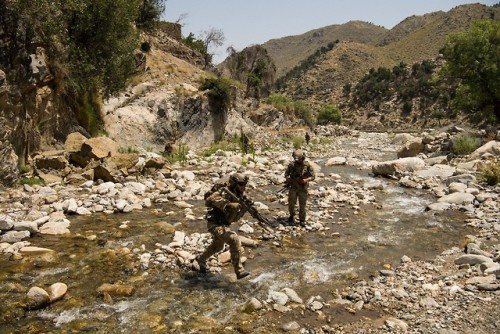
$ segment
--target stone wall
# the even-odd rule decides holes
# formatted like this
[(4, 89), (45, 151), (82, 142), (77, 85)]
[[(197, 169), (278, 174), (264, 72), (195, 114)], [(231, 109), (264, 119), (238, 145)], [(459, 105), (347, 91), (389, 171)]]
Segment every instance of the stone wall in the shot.
[(159, 26), (161, 30), (165, 33), (170, 37), (178, 41), (181, 41), (182, 37), (181, 25), (177, 23), (168, 22), (162, 21)]

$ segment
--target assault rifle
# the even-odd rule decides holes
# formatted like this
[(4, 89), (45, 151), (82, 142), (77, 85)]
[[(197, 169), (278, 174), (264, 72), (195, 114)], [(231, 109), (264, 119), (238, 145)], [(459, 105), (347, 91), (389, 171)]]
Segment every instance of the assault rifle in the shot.
[(249, 212), (252, 217), (256, 219), (261, 227), (269, 233), (274, 235), (274, 230), (270, 227), (271, 225), (270, 221), (265, 217), (259, 213), (253, 204), (253, 203), (248, 200), (241, 198), (236, 195), (226, 187), (223, 187), (223, 191), (230, 195), (230, 196)]
[(278, 194), (282, 193), (290, 188), (290, 183), (285, 182), (284, 186), (276, 193)]

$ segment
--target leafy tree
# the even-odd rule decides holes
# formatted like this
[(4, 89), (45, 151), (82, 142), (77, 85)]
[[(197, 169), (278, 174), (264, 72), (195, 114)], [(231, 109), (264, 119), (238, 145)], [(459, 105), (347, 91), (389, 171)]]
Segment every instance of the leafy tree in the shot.
[[(163, 2), (158, 0), (17, 0), (13, 1), (0, 1), (0, 28), (8, 44), (0, 49), (0, 64), (11, 82), (19, 86), (22, 93), (18, 101), (26, 115), (19, 125), (27, 134), (21, 149), (17, 149), (19, 157), (29, 154), (26, 150), (28, 139), (43, 120), (39, 119), (34, 115), (36, 102), (36, 88), (30, 80), (28, 55), (33, 54), (38, 50), (44, 50), (49, 68), (53, 78), (50, 85), (57, 98), (57, 108), (72, 111), (83, 127), (92, 134), (98, 128), (100, 103), (101, 96), (106, 98), (119, 92), (125, 88), (127, 80), (135, 69), (134, 50), (140, 46), (140, 39), (136, 24), (141, 24), (145, 26), (161, 12), (162, 7), (155, 8)], [(57, 123), (58, 128), (50, 130), (63, 136), (69, 128)], [(146, 12), (155, 14), (147, 16)]]
[(139, 11), (136, 21), (136, 26), (145, 30), (150, 30), (154, 29), (160, 20), (161, 16), (165, 9), (165, 4), (166, 0), (140, 0)]
[(446, 62), (443, 74), (452, 76), (460, 80), (455, 97), (452, 102), (455, 107), (468, 113), (471, 119), (477, 122), (500, 122), (500, 22), (492, 20), (481, 20), (473, 23), (472, 27), (467, 31), (450, 35), (447, 40), (443, 52)]
[(334, 105), (329, 104), (321, 108), (317, 116), (317, 120), (318, 124), (330, 124), (328, 123), (340, 124), (341, 122), (342, 116), (341, 118), (341, 113), (338, 107)]

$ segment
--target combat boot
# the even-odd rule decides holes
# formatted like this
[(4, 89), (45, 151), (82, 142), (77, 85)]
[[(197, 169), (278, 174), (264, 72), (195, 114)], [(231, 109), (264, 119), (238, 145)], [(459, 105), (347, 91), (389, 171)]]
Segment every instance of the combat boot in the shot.
[(192, 265), (193, 270), (198, 271), (201, 273), (207, 273), (209, 270), (208, 266), (206, 262), (201, 260), (197, 257), (194, 261)]
[(242, 279), (250, 275), (250, 272), (244, 271), (240, 272), (236, 274), (238, 280)]
[(305, 227), (306, 225), (306, 224), (305, 220), (301, 220), (300, 219), (299, 224), (301, 227)]
[(288, 223), (293, 224), (294, 222), (294, 216), (292, 215), (291, 214), (288, 218)]

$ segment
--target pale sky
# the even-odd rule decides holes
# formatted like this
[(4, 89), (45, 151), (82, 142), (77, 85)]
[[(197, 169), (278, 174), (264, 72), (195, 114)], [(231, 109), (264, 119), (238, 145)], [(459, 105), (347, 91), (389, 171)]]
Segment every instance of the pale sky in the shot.
[(183, 14), (185, 18), (181, 20), (183, 38), (191, 32), (198, 38), (202, 32), (214, 28), (222, 30), (225, 37), (225, 44), (221, 47), (209, 51), (214, 53), (214, 63), (217, 64), (227, 57), (226, 49), (230, 46), (239, 51), (251, 45), (264, 43), (271, 39), (301, 34), (324, 26), (342, 24), (352, 20), (358, 20), (372, 23), (390, 29), (406, 18), (413, 15), (420, 15), (441, 10), (445, 12), (461, 4), (474, 3), (479, 3), (491, 6), (500, 0), (465, 1), (461, 0), (308, 0), (192, 0), (167, 0), (163, 19), (175, 23)]

